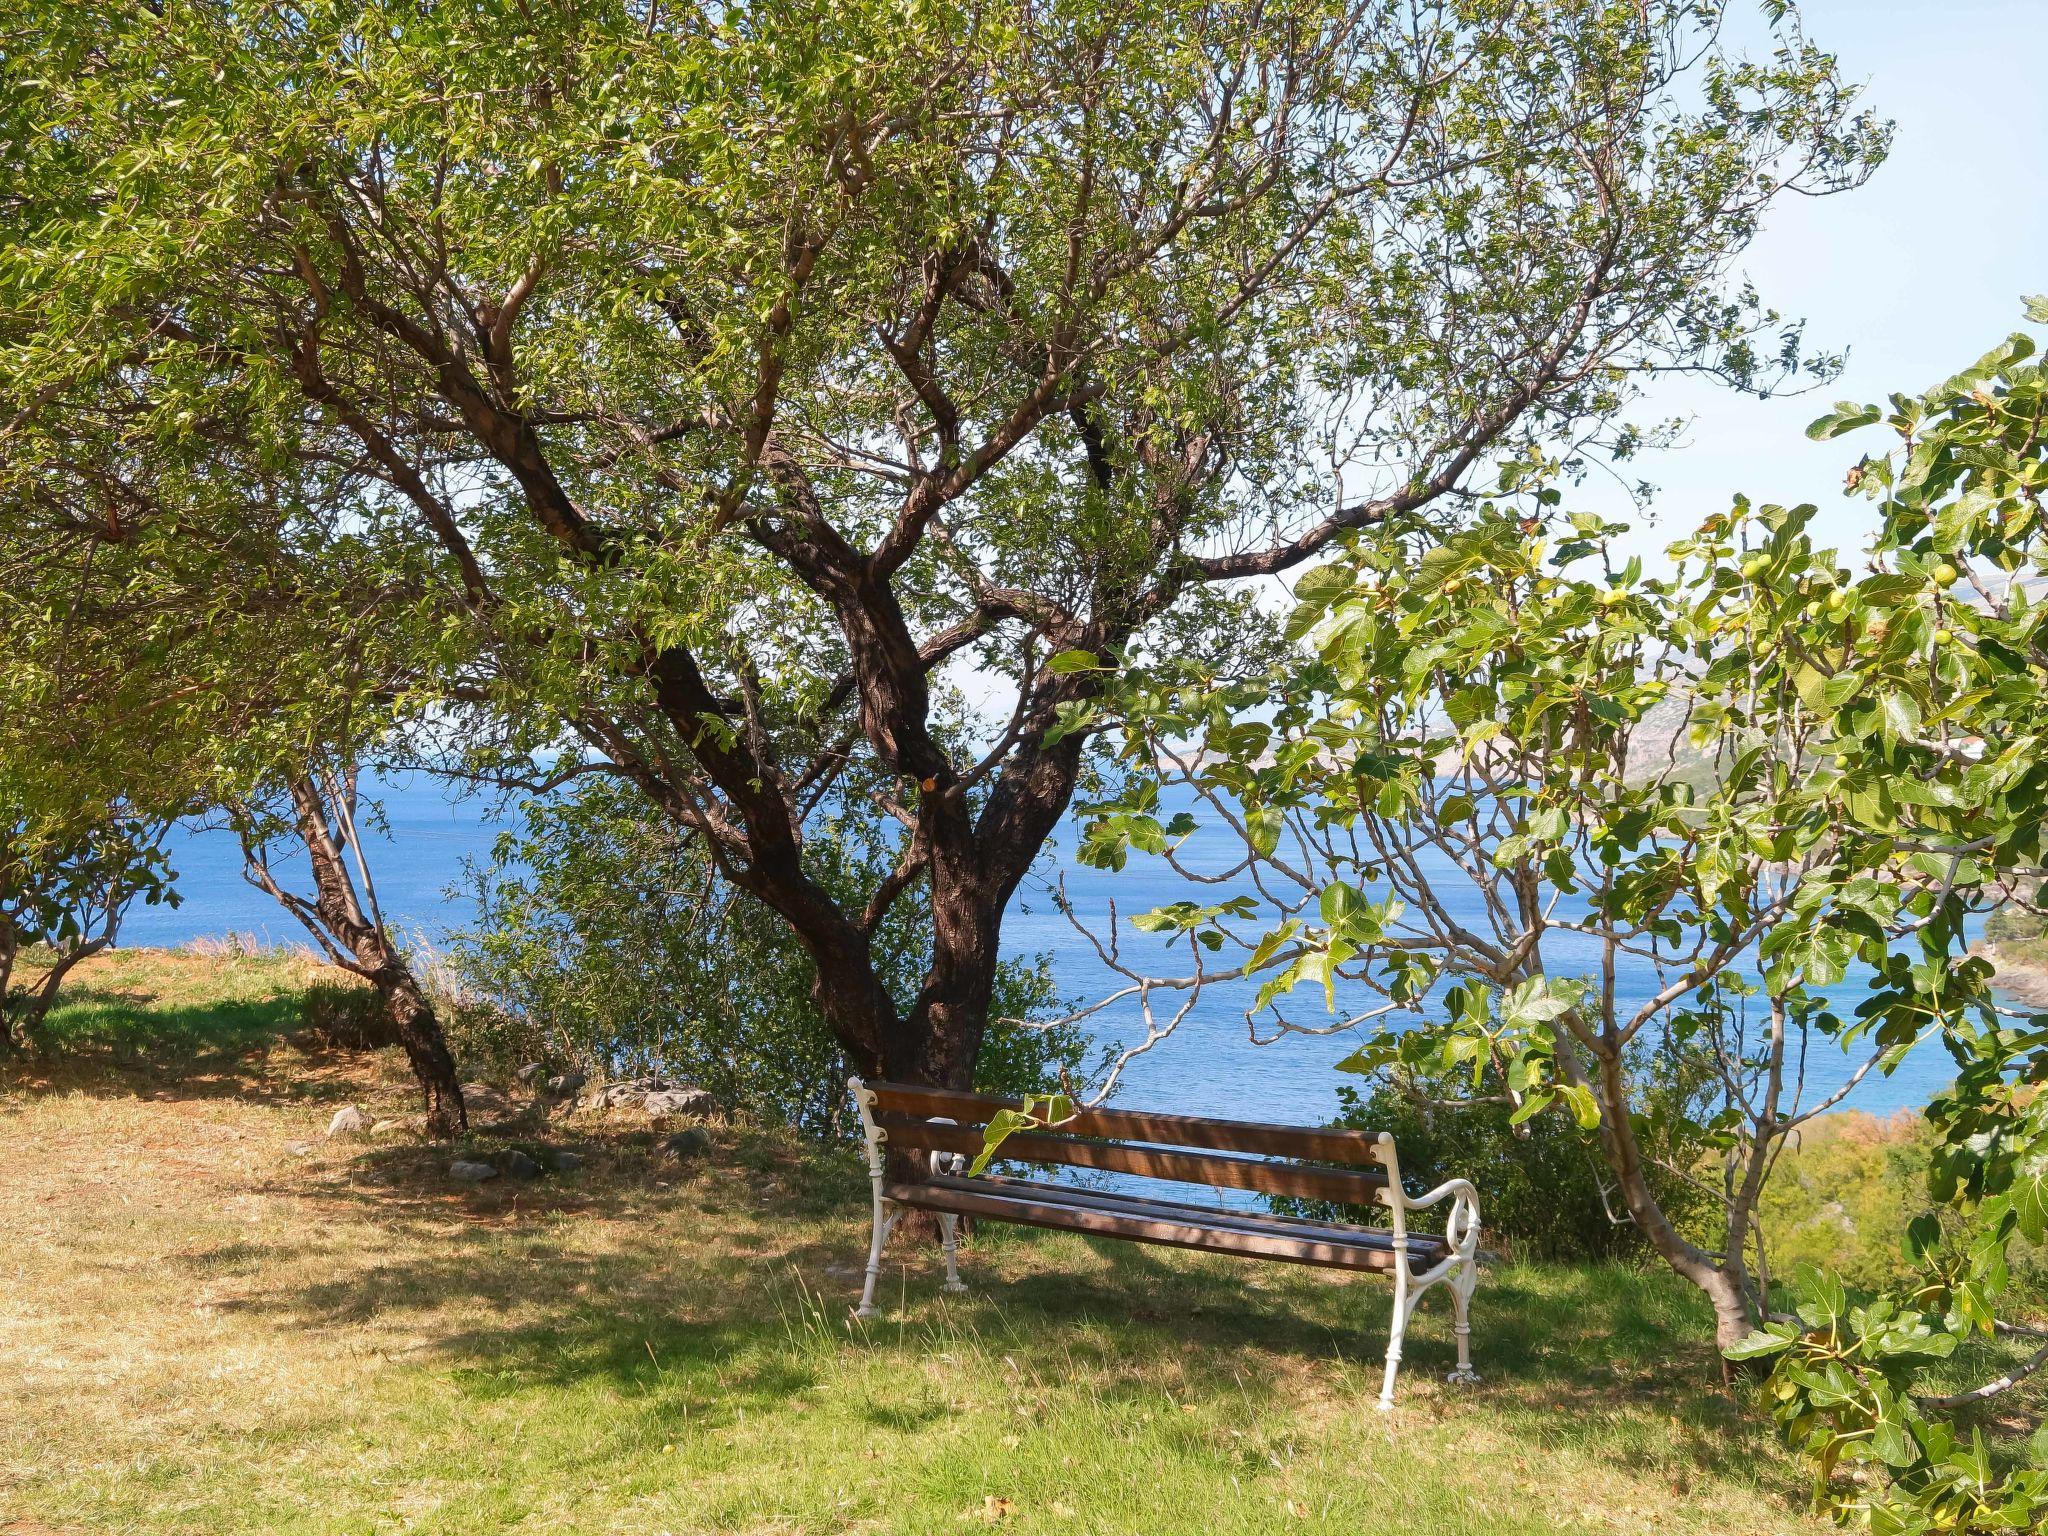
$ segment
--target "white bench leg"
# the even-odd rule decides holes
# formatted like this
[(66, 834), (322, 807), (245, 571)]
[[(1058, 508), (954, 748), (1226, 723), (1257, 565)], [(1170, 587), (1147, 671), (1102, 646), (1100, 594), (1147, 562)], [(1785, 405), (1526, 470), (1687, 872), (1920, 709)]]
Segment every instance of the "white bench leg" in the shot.
[(872, 1238), (861, 1301), (854, 1314), (858, 1318), (871, 1319), (879, 1315), (874, 1303), (874, 1296), (881, 1268), (881, 1256), (888, 1236), (897, 1218), (897, 1213), (892, 1203), (881, 1197), (878, 1184), (874, 1198)]
[(939, 1218), (942, 1230), (942, 1244), (945, 1256), (947, 1277), (943, 1287), (944, 1292), (963, 1295), (969, 1288), (960, 1279), (957, 1268), (958, 1234), (959, 1218), (957, 1214), (943, 1213)]
[(1449, 1281), (1454, 1313), (1454, 1326), (1458, 1355), (1457, 1367), (1445, 1377), (1450, 1384), (1477, 1384), (1480, 1378), (1472, 1366), (1470, 1356), (1470, 1305), (1477, 1281), (1477, 1263), (1467, 1262)]
[(1409, 1296), (1406, 1272), (1397, 1272), (1389, 1341), (1386, 1353), (1382, 1390), (1376, 1406), (1380, 1412), (1391, 1412), (1394, 1406), (1394, 1390), (1402, 1354), (1405, 1330), (1413, 1311), (1413, 1299)]

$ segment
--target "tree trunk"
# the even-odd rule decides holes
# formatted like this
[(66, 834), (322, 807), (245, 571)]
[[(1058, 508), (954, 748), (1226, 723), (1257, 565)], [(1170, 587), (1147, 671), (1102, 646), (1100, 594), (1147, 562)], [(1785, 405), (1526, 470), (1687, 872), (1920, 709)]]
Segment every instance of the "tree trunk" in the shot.
[(434, 1011), (401, 959), (391, 952), (390, 962), (370, 977), (382, 997), (425, 1100), (427, 1135), (439, 1139), (452, 1138), (467, 1131), (466, 1111), (455, 1063)]
[(107, 949), (113, 938), (107, 933), (63, 951), (35, 985), (14, 988), (11, 979), (15, 955), (0, 972), (0, 1038), (26, 1055), (40, 1054), (48, 1047), (44, 1024), (68, 972), (82, 961)]
[[(1732, 1264), (1716, 1262), (1713, 1255), (1682, 1237), (1662, 1210), (1649, 1183), (1629, 1113), (1629, 1103), (1619, 1048), (1594, 1050), (1596, 1072), (1588, 1083), (1568, 1022), (1558, 1026), (1556, 1058), (1563, 1076), (1591, 1086), (1600, 1108), (1599, 1138), (1603, 1153), (1633, 1222), (1672, 1271), (1702, 1291), (1715, 1310), (1717, 1350), (1724, 1350), (1751, 1333), (1756, 1321), (1745, 1286), (1739, 1249)], [(1731, 1362), (1721, 1357), (1721, 1373), (1724, 1381), (1731, 1378)]]
[(453, 1057), (434, 1011), (382, 924), (365, 913), (348, 870), (323, 791), (308, 773), (288, 781), (298, 832), (309, 856), (315, 894), (312, 903), (285, 891), (272, 876), (260, 851), (245, 841), (249, 877), (299, 918), (334, 961), (375, 985), (396, 1028), (421, 1091), (428, 1135), (447, 1139), (467, 1132), (466, 1110)]

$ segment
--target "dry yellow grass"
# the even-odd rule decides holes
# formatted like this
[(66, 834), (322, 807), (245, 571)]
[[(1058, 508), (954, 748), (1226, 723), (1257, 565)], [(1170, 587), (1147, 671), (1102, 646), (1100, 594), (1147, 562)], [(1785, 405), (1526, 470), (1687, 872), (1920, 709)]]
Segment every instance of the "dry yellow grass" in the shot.
[[(533, 1184), (455, 1185), (447, 1151), (403, 1140), (321, 1141), (328, 1115), (348, 1099), (387, 1115), (411, 1109), (409, 1086), (390, 1057), (309, 1054), (279, 1040), (300, 976), (289, 961), (117, 956), (82, 977), (67, 1027), (85, 1044), (78, 1063), (0, 1085), (0, 1531), (43, 1532), (630, 1532), (1015, 1531), (1783, 1532), (1804, 1528), (1796, 1473), (1742, 1410), (1712, 1391), (1697, 1309), (1675, 1286), (1610, 1270), (1508, 1271), (1487, 1278), (1478, 1314), (1481, 1390), (1442, 1388), (1449, 1330), (1431, 1308), (1412, 1337), (1401, 1411), (1389, 1422), (1371, 1411), (1388, 1300), (1385, 1286), (1317, 1272), (996, 1231), (975, 1239), (965, 1300), (942, 1299), (932, 1253), (897, 1256), (888, 1322), (863, 1330), (845, 1318), (865, 1240), (864, 1181), (850, 1160), (730, 1127), (696, 1166), (665, 1172), (646, 1129), (626, 1123), (552, 1129), (545, 1139), (589, 1154), (585, 1168)], [(222, 1028), (213, 1050), (195, 1014)]]

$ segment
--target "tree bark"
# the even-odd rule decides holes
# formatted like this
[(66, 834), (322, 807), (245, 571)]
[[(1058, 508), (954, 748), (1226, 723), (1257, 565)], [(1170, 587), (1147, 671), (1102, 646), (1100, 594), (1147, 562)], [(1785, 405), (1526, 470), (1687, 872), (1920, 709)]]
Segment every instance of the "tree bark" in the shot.
[(422, 1095), (427, 1133), (434, 1138), (450, 1138), (467, 1132), (466, 1109), (454, 1060), (436, 1015), (405, 960), (380, 921), (365, 912), (350, 876), (323, 791), (308, 772), (287, 781), (298, 834), (308, 853), (315, 893), (310, 902), (281, 888), (260, 853), (245, 840), (249, 877), (298, 917), (334, 962), (376, 987), (395, 1026)]
[(383, 998), (424, 1099), (426, 1132), (434, 1138), (453, 1138), (467, 1130), (466, 1110), (455, 1064), (436, 1014), (400, 957), (392, 953), (392, 963), (369, 977)]

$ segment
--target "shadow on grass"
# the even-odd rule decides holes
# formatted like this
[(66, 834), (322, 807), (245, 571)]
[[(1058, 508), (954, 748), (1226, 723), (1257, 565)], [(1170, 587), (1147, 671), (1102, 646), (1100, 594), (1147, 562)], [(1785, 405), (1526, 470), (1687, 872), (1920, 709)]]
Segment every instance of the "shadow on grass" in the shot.
[[(852, 1157), (793, 1149), (771, 1136), (722, 1129), (708, 1165), (666, 1174), (646, 1159), (645, 1134), (582, 1144), (591, 1162), (569, 1177), (459, 1191), (446, 1180), (447, 1148), (370, 1148), (351, 1162), (346, 1185), (301, 1189), (307, 1199), (383, 1230), (398, 1257), (288, 1288), (257, 1289), (239, 1303), (290, 1327), (347, 1328), (379, 1319), (422, 1335), (421, 1358), (479, 1404), (590, 1388), (711, 1423), (767, 1410), (868, 1359), (899, 1376), (966, 1352), (1019, 1362), (1026, 1375), (1060, 1383), (1079, 1373), (1102, 1402), (1153, 1400), (1164, 1389), (1263, 1406), (1312, 1377), (1368, 1408), (1386, 1341), (1392, 1289), (1383, 1280), (999, 1227), (976, 1233), (962, 1264), (971, 1295), (941, 1298), (936, 1244), (898, 1245), (889, 1256), (879, 1325), (847, 1324), (865, 1254), (865, 1179)], [(1434, 1419), (1479, 1410), (1543, 1441), (1573, 1442), (1621, 1467), (1677, 1456), (1705, 1475), (1752, 1471), (1768, 1427), (1718, 1389), (1708, 1311), (1667, 1276), (1592, 1267), (1489, 1270), (1475, 1301), (1475, 1356), (1485, 1383), (1473, 1395), (1436, 1386), (1455, 1359), (1446, 1296), (1430, 1295), (1411, 1328), (1402, 1377), (1403, 1400)], [(946, 1412), (939, 1400), (875, 1405), (875, 1428), (911, 1431)], [(597, 1240), (563, 1241), (548, 1218), (567, 1213), (624, 1227)], [(1619, 1416), (1650, 1427), (1631, 1436), (1607, 1433)], [(262, 1254), (235, 1254), (254, 1278), (266, 1268)], [(1788, 1471), (1783, 1496), (1795, 1508), (1800, 1492)]]
[(95, 1056), (122, 1065), (173, 1067), (224, 1055), (238, 1055), (255, 1046), (280, 1037), (302, 1022), (300, 998), (292, 995), (153, 1006), (147, 994), (81, 987), (67, 995), (64, 1009), (50, 1020), (50, 1042), (58, 1053), (88, 1062)]
[[(279, 1106), (354, 1097), (370, 1078), (384, 1075), (376, 1054), (335, 1047), (305, 1029), (306, 970), (290, 958), (245, 957), (224, 964), (178, 951), (115, 950), (93, 962), (65, 987), (45, 1024), (45, 1045), (30, 1057), (0, 1060), (0, 1092), (30, 1097), (58, 1093), (104, 1098), (227, 1099)], [(290, 1053), (282, 1067), (274, 1052)]]

